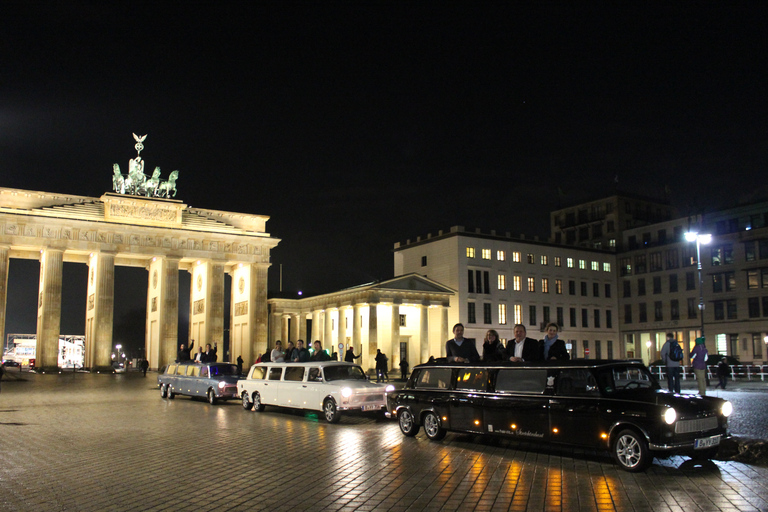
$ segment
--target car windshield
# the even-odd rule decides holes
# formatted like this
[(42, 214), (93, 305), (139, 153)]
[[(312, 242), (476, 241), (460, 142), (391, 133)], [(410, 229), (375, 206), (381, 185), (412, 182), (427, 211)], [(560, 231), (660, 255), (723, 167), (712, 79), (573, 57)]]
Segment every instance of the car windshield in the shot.
[(601, 368), (596, 370), (598, 382), (600, 386), (606, 394), (611, 394), (627, 390), (638, 389), (659, 389), (660, 387), (657, 380), (651, 375), (647, 368), (638, 366), (613, 366), (606, 368)]
[(239, 373), (236, 365), (217, 365), (213, 366), (210, 366), (210, 373), (211, 377), (231, 375), (239, 375)]
[(361, 367), (357, 366), (345, 366), (327, 366), (323, 368), (324, 375), (326, 381), (347, 380), (367, 380)]

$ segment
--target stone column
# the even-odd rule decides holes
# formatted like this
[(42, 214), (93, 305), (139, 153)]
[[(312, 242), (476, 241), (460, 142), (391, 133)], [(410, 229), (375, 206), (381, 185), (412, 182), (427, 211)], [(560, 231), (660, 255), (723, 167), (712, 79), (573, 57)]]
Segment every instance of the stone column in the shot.
[(355, 304), (353, 310), (353, 328), (352, 345), (355, 349), (355, 351), (359, 351), (362, 344), (362, 306), (358, 304)]
[(6, 339), (5, 325), (6, 321), (7, 299), (7, 288), (9, 264), (9, 246), (0, 246), (0, 336), (3, 343)]
[[(391, 331), (390, 347), (389, 347), (387, 356), (389, 360), (388, 364), (390, 369), (394, 369), (399, 362), (400, 356), (400, 323), (399, 304), (395, 303), (392, 306)], [(381, 349), (386, 354), (387, 350)]]
[(326, 308), (323, 313), (323, 327), (324, 333), (322, 342), (324, 346), (329, 345), (333, 343), (333, 331), (332, 312), (330, 309)]
[(441, 337), (439, 351), (440, 357), (445, 357), (445, 342), (450, 339), (451, 335), (449, 334), (448, 317), (448, 309), (445, 307), (441, 307)]
[(324, 334), (321, 323), (322, 311), (318, 309), (314, 309), (312, 312), (312, 337), (321, 341), (324, 345), (323, 334)]
[[(151, 367), (158, 368), (176, 360), (179, 348), (178, 329), (179, 258), (165, 257), (154, 257), (150, 263), (147, 307), (146, 352)], [(198, 349), (196, 344), (193, 350)]]
[(63, 250), (47, 248), (42, 250), (41, 255), (37, 326), (36, 357), (35, 365), (45, 371), (58, 371), (58, 361), (61, 309), (62, 276), (63, 272)]
[(338, 324), (339, 322), (338, 335), (338, 339), (337, 343), (333, 344), (335, 346), (339, 344), (346, 344), (347, 332), (347, 311), (350, 309), (346, 306), (341, 306), (343, 307), (339, 307), (339, 317)]
[(408, 361), (411, 368), (417, 364), (424, 363), (428, 360), (430, 347), (429, 346), (429, 305), (422, 305), (420, 311), (420, 322), (419, 351), (413, 351), (413, 353), (418, 353), (420, 358), (418, 361)]
[(270, 264), (254, 264), (250, 266), (253, 268), (252, 290), (253, 314), (254, 337), (253, 353), (257, 354), (266, 352), (268, 343), (267, 322), (268, 309), (267, 298), (267, 272)]
[(298, 338), (301, 339), (307, 340), (308, 336), (306, 317), (306, 314), (301, 310), (297, 316), (298, 326)]
[(377, 312), (378, 304), (371, 304), (369, 307), (368, 341), (367, 354), (367, 358), (364, 357), (363, 361), (367, 363), (368, 368), (375, 368), (375, 357), (378, 347), (378, 317)]
[(290, 337), (289, 327), (289, 323), (290, 315), (286, 314), (281, 314), (281, 326), (280, 337), (281, 341), (286, 342), (289, 340), (295, 343), (297, 340)]
[(91, 254), (89, 261), (89, 267), (87, 291), (86, 318), (86, 358), (85, 365), (95, 372), (111, 370), (111, 358), (113, 341), (114, 297), (114, 254), (100, 252)]
[(301, 337), (299, 326), (300, 326), (300, 315), (295, 313), (290, 315), (291, 320), (290, 333), (289, 339), (293, 341), (297, 341), (298, 339), (302, 339), (305, 341), (305, 345), (309, 341)]
[(206, 299), (208, 314), (207, 312), (206, 332), (209, 340), (219, 344), (217, 355), (219, 361), (234, 361), (237, 356), (227, 355), (224, 351), (224, 322), (225, 266), (223, 262), (217, 261), (212, 261), (209, 267), (209, 279)]

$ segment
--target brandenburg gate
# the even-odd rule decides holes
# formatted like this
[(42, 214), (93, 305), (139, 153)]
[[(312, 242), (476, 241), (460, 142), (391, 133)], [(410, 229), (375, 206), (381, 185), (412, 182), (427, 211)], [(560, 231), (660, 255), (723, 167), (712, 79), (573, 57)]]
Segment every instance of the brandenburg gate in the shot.
[[(134, 188), (127, 188), (115, 164), (115, 192), (108, 192), (98, 198), (4, 188), (0, 188), (0, 334), (5, 338), (8, 275), (10, 258), (37, 259), (40, 263), (37, 326), (36, 366), (49, 371), (57, 369), (61, 311), (63, 262), (75, 262), (88, 264), (85, 330), (85, 366), (94, 370), (111, 367), (114, 303), (114, 266), (144, 267), (147, 271), (147, 288), (145, 352), (152, 368), (159, 368), (176, 358), (179, 345), (188, 341), (178, 339), (179, 270), (190, 271), (190, 337), (199, 346), (224, 340), (225, 272), (231, 276), (230, 352), (250, 362), (266, 350), (268, 338), (267, 271), (270, 264), (270, 250), (280, 242), (265, 231), (267, 216), (193, 208), (169, 197), (168, 182), (158, 182), (152, 190), (149, 182), (142, 189), (135, 185), (140, 174), (148, 182), (138, 155), (129, 165)], [(174, 194), (177, 173), (171, 176)], [(164, 183), (166, 194), (156, 193)], [(142, 143), (137, 137), (137, 151)]]

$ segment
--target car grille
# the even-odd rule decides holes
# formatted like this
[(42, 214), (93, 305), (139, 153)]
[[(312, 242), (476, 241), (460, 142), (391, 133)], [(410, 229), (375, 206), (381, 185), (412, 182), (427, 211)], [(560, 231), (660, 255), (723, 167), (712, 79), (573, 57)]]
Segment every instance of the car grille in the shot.
[(680, 434), (710, 430), (718, 427), (718, 419), (714, 416), (704, 418), (678, 421), (675, 426), (675, 433)]
[(359, 404), (375, 402), (384, 402), (384, 394), (376, 393), (378, 394), (356, 395), (352, 396), (352, 404)]
[(223, 390), (223, 394), (233, 395), (237, 395), (238, 391), (236, 386), (226, 386)]

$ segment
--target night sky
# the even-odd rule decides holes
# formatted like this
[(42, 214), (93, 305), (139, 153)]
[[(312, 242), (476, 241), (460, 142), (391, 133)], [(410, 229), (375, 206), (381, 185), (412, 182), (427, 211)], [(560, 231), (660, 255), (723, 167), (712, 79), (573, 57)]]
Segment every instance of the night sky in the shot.
[[(393, 276), (392, 243), (457, 225), (547, 237), (551, 209), (620, 191), (670, 199), (684, 215), (766, 198), (768, 65), (765, 38), (768, 10), (762, 2), (529, 2), (108, 2), (4, 2), (0, 19), (0, 186), (98, 197), (111, 189), (112, 163), (119, 163), (124, 174), (135, 151), (132, 133), (148, 135), (142, 155), (148, 169), (180, 170), (177, 197), (189, 206), (268, 215), (267, 231), (283, 240), (271, 256), (270, 291), (278, 291), (278, 266), (282, 263), (284, 292), (322, 293)], [(13, 262), (9, 295), (24, 296), (20, 268), (37, 286), (37, 262)], [(83, 282), (68, 287), (76, 311), (84, 311), (85, 266), (67, 265), (66, 276)], [(34, 329), (34, 288), (30, 323), (9, 311), (7, 332)], [(83, 330), (84, 314), (65, 315), (61, 332)], [(146, 272), (126, 269), (126, 280), (146, 279)], [(126, 304), (117, 304), (116, 324), (125, 316)], [(116, 284), (122, 296), (131, 297), (126, 285)], [(144, 308), (143, 288), (135, 299)]]

